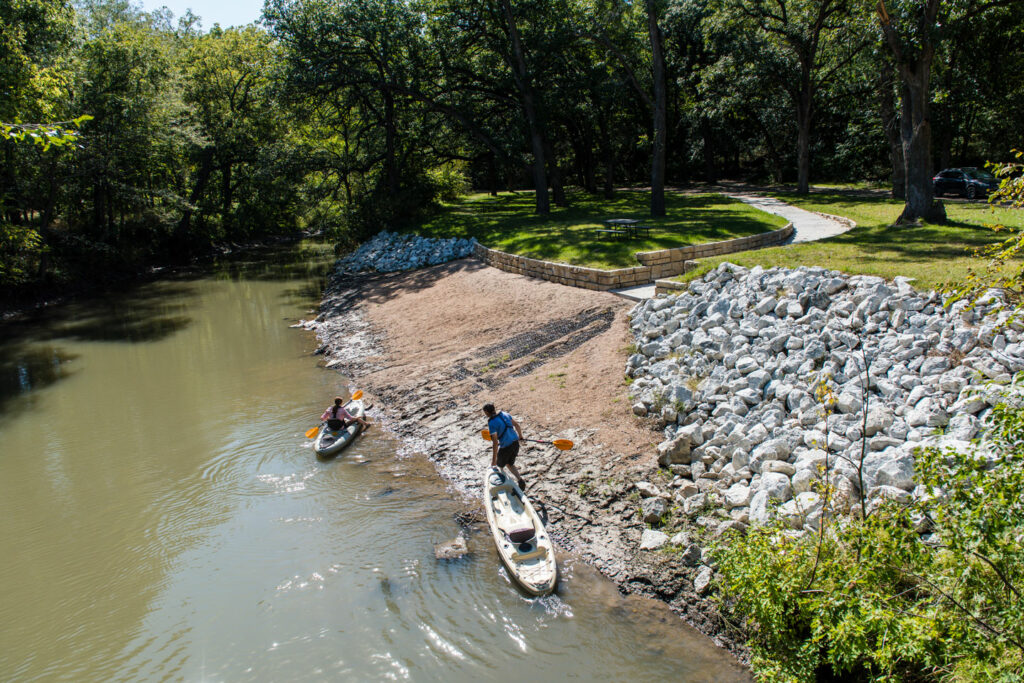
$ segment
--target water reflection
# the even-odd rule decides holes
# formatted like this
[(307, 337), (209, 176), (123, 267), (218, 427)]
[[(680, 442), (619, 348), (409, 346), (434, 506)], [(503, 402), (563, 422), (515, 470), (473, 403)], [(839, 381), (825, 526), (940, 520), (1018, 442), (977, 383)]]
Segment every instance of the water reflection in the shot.
[(53, 384), (71, 375), (75, 371), (68, 365), (78, 356), (53, 346), (32, 346), (28, 347), (20, 346), (0, 346), (0, 413), (7, 413), (12, 407), (11, 402), (18, 397)]
[(332, 265), (333, 248), (329, 243), (319, 242), (303, 242), (301, 245), (284, 248), (276, 247), (236, 256), (229, 256), (216, 262), (213, 267), (216, 278), (223, 280), (283, 281), (306, 280), (299, 289), (303, 291), (312, 291), (315, 298), (319, 299), (322, 289), (323, 280)]
[(197, 294), (194, 287), (184, 282), (139, 285), (124, 293), (58, 306), (38, 312), (25, 320), (4, 324), (1, 332), (13, 339), (38, 341), (67, 340), (87, 342), (143, 343), (163, 340), (187, 327), (191, 322), (187, 302)]

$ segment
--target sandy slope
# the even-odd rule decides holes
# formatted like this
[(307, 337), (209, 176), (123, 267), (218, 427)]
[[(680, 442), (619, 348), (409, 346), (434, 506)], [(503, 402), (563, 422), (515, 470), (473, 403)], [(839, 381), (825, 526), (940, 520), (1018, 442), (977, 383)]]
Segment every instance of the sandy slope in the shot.
[(489, 401), (511, 413), (523, 425), (526, 438), (569, 438), (577, 445), (568, 453), (535, 444), (524, 450), (517, 462), (526, 478), (531, 499), (545, 507), (550, 519), (549, 529), (561, 546), (578, 552), (626, 591), (662, 598), (692, 624), (745, 659), (736, 634), (722, 620), (712, 603), (694, 594), (692, 583), (696, 568), (682, 565), (677, 554), (638, 551), (642, 529), (633, 481), (658, 477), (655, 444), (663, 438), (655, 422), (633, 417), (623, 375), (630, 344), (627, 316), (633, 304), (612, 294), (582, 290), (499, 271), (472, 258), (407, 273), (334, 278), (321, 305), (318, 332), (328, 364), (349, 376), (377, 405), (382, 426), (431, 459), (439, 471), (473, 506), (491, 451), (478, 432), (487, 425), (480, 406)]

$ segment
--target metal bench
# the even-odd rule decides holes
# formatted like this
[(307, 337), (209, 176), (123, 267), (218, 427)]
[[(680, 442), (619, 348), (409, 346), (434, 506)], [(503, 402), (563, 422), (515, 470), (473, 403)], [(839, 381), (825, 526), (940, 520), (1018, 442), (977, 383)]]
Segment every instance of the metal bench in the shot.
[(604, 228), (599, 228), (594, 231), (600, 235), (602, 233), (617, 237), (626, 237), (629, 235), (629, 231), (624, 229)]

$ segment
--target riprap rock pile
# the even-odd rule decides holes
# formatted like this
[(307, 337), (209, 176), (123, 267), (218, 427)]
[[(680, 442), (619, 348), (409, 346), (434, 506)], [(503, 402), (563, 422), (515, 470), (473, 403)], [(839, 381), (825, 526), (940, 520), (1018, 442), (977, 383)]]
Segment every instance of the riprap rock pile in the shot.
[[(1008, 381), (1024, 368), (1024, 327), (1000, 327), (1007, 315), (983, 316), (998, 300), (969, 311), (963, 302), (946, 309), (938, 293), (920, 294), (902, 277), (891, 283), (874, 276), (849, 276), (820, 268), (743, 268), (726, 262), (680, 294), (641, 302), (631, 311), (631, 328), (639, 351), (629, 357), (627, 369), (636, 415), (658, 415), (667, 438), (659, 445), (659, 462), (677, 475), (660, 498), (677, 502), (689, 516), (709, 525), (741, 525), (768, 521), (774, 508), (797, 529), (817, 527), (823, 504), (814, 482), (820, 478), (827, 454), (838, 507), (850, 509), (862, 499), (908, 501), (914, 492), (914, 449), (935, 438), (943, 446), (966, 447), (980, 432), (998, 393), (984, 388), (987, 380)], [(646, 496), (643, 508), (656, 508)]]
[(476, 239), (433, 239), (410, 234), (387, 232), (380, 233), (358, 247), (353, 253), (338, 261), (336, 268), (340, 271), (358, 272), (363, 271), (392, 272), (409, 270), (443, 263), (472, 255)]

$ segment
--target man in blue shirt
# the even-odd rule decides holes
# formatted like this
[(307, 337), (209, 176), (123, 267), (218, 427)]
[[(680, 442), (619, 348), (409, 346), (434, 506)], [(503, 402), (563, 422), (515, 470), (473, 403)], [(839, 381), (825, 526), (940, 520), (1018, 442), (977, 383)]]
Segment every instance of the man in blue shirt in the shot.
[(516, 477), (518, 485), (522, 490), (525, 486), (525, 482), (514, 465), (515, 460), (519, 451), (519, 442), (523, 437), (520, 425), (505, 411), (497, 412), (493, 404), (489, 403), (483, 406), (483, 410), (488, 419), (488, 429), (491, 435), (492, 447), (492, 459), (491, 466), (499, 468), (506, 467)]

